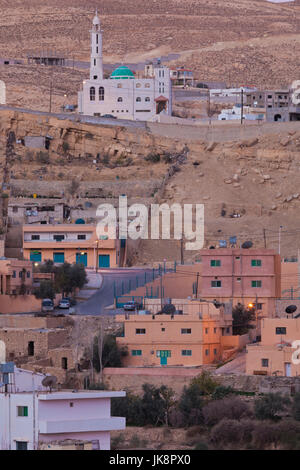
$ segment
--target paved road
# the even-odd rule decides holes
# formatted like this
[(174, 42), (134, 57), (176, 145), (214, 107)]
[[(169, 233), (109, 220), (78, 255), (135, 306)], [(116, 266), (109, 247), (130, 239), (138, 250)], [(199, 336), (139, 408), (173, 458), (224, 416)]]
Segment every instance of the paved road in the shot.
[(146, 129), (146, 122), (142, 121), (137, 121), (121, 119), (105, 118), (100, 117), (90, 116), (68, 113), (51, 113), (43, 111), (32, 110), (24, 108), (21, 108), (4, 105), (0, 105), (0, 111), (3, 110), (15, 111), (24, 113), (44, 116), (53, 117), (64, 120), (66, 119), (75, 122), (79, 122), (91, 124), (128, 127), (135, 128), (139, 128)]
[(104, 309), (114, 303), (114, 281), (120, 286), (116, 294), (121, 295), (121, 285), (123, 280), (126, 288), (130, 279), (132, 288), (135, 288), (136, 284), (136, 279), (138, 276), (139, 285), (143, 284), (145, 277), (145, 271), (147, 274), (147, 281), (151, 281), (152, 269), (126, 268), (122, 269), (117, 269), (99, 270), (103, 278), (102, 286), (91, 298), (84, 302), (78, 304), (76, 308), (78, 314), (85, 315), (115, 315), (115, 311), (106, 310)]
[(240, 352), (234, 359), (223, 366), (217, 369), (216, 369), (215, 373), (216, 375), (221, 374), (233, 374), (238, 375), (245, 374), (246, 372), (246, 352)]

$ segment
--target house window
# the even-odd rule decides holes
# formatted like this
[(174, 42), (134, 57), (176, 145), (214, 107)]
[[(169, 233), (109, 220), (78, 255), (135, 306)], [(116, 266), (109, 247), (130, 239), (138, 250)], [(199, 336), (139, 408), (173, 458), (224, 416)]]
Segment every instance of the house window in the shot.
[(192, 350), (182, 350), (181, 353), (182, 356), (192, 356)]
[(251, 266), (254, 267), (261, 267), (262, 263), (260, 259), (256, 260), (252, 259), (254, 260), (251, 260)]
[(140, 88), (141, 87), (141, 83), (137, 83), (136, 86), (136, 88)]
[(79, 234), (77, 237), (78, 240), (86, 240), (86, 235), (84, 234)]
[(17, 406), (17, 416), (20, 417), (28, 417), (28, 406)]
[(260, 280), (253, 280), (255, 281), (251, 281), (251, 286), (254, 288), (261, 288), (262, 286), (262, 281)]
[(241, 278), (239, 276), (237, 279), (237, 282), (241, 282)]
[(18, 207), (17, 206), (13, 206), (13, 213), (17, 213), (18, 211)]
[(207, 328), (205, 328), (205, 334), (208, 334), (209, 329)]
[(123, 98), (122, 97), (118, 97), (117, 101), (119, 102), (123, 102)]
[(40, 235), (31, 235), (31, 240), (40, 240)]
[(213, 267), (220, 267), (221, 265), (221, 260), (211, 260), (210, 262), (210, 266)]
[(258, 304), (255, 304), (257, 310), (262, 310), (262, 305), (264, 304), (260, 303), (256, 303)]
[(12, 276), (14, 278), (16, 278), (16, 272), (14, 269)]
[(188, 329), (181, 329), (181, 334), (191, 334), (191, 329), (190, 328)]
[(95, 87), (90, 87), (90, 101), (95, 101)]
[(146, 329), (136, 329), (136, 334), (146, 334)]
[(214, 334), (218, 333), (217, 332), (217, 328), (214, 328)]
[(27, 278), (30, 278), (31, 276), (30, 270), (29, 272), (28, 270), (26, 274)]
[(131, 353), (132, 356), (142, 356), (142, 350), (132, 350)]
[(96, 42), (98, 45), (98, 33), (96, 36)]
[(214, 349), (214, 355), (217, 355), (217, 349)]
[(276, 335), (286, 335), (286, 327), (276, 327)]
[(150, 97), (146, 97), (145, 100), (145, 102), (150, 102)]
[(22, 441), (16, 441), (16, 450), (22, 450), (20, 451), (28, 450), (28, 442)]
[(104, 101), (104, 93), (105, 95), (104, 91), (104, 87), (99, 87), (99, 101)]
[(118, 83), (117, 86), (117, 88), (122, 88), (122, 83)]
[(64, 240), (65, 239), (65, 235), (54, 235), (53, 238), (54, 240), (59, 242), (60, 241)]
[(261, 361), (262, 368), (263, 367), (268, 367), (269, 363), (269, 360), (265, 358), (264, 357)]
[(165, 332), (165, 328), (161, 328), (161, 331), (164, 332)]
[(211, 287), (216, 288), (222, 287), (220, 286), (222, 285), (220, 280), (213, 280), (215, 281), (211, 281)]
[(67, 370), (68, 368), (68, 361), (67, 357), (62, 357), (61, 359), (61, 363), (62, 369)]
[(150, 84), (148, 83), (146, 83), (145, 86), (145, 88), (150, 88)]
[(22, 278), (22, 271), (19, 271), (19, 278)]
[(29, 341), (28, 344), (28, 356), (34, 356), (34, 343), (33, 341)]
[(240, 257), (238, 256), (234, 258), (237, 260), (240, 260)]
[(137, 97), (136, 100), (136, 102), (141, 102), (141, 97)]
[(205, 351), (205, 355), (208, 356), (209, 356), (209, 351), (207, 348)]

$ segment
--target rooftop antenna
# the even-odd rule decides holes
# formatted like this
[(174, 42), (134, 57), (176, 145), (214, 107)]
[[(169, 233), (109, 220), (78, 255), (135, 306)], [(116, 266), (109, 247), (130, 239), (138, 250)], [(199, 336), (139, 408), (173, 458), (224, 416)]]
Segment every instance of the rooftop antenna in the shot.
[(49, 387), (49, 392), (51, 393), (53, 388), (56, 386), (57, 382), (57, 378), (54, 376), (53, 376), (49, 375), (51, 376), (46, 376), (42, 381), (42, 385), (45, 387)]

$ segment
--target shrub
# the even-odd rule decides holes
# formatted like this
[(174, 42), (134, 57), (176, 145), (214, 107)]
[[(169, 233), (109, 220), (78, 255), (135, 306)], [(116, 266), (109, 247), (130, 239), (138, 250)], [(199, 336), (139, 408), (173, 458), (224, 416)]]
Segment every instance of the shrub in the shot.
[(64, 141), (62, 145), (63, 152), (66, 153), (69, 151), (70, 147), (68, 143), (69, 142)]
[(290, 402), (289, 398), (278, 393), (270, 393), (254, 401), (254, 410), (256, 418), (260, 420), (264, 420), (269, 419), (275, 421), (281, 418), (277, 413), (284, 411)]
[(227, 396), (235, 393), (234, 389), (232, 387), (228, 387), (220, 385), (216, 387), (212, 395), (212, 398), (215, 400), (219, 400), (224, 398), (227, 397)]
[(199, 441), (194, 447), (194, 450), (209, 450), (209, 447), (207, 443), (203, 441)]
[(252, 435), (253, 439), (253, 443), (256, 449), (263, 450), (261, 449), (269, 448), (272, 444), (276, 447), (280, 438), (280, 434), (277, 426), (271, 423), (267, 422), (257, 423), (253, 431)]
[(37, 153), (36, 160), (40, 163), (44, 164), (48, 164), (50, 160), (49, 155), (47, 152), (43, 152), (41, 151)]
[(149, 153), (149, 154), (145, 156), (145, 160), (153, 163), (158, 163), (160, 160), (160, 154), (152, 152)]
[(251, 412), (247, 404), (243, 402), (237, 397), (233, 397), (220, 400), (213, 401), (206, 405), (202, 410), (205, 424), (208, 426), (214, 426), (223, 419), (230, 419), (232, 420), (239, 419), (251, 416)]
[(201, 374), (196, 377), (191, 381), (191, 385), (197, 385), (199, 389), (203, 395), (208, 395), (212, 394), (218, 385), (218, 384), (212, 377), (209, 371), (203, 371)]
[(111, 441), (111, 449), (114, 450), (118, 450), (120, 444), (124, 443), (124, 435), (121, 433), (116, 436), (113, 437)]
[(300, 392), (296, 393), (293, 400), (292, 409), (292, 415), (295, 420), (300, 421)]
[(240, 424), (238, 421), (230, 419), (224, 419), (221, 421), (212, 428), (210, 435), (211, 441), (215, 444), (219, 445), (220, 444), (224, 444), (233, 443), (238, 444), (240, 441)]
[(183, 415), (176, 417), (183, 421), (184, 426), (198, 425), (203, 421), (202, 410), (203, 402), (202, 393), (200, 389), (198, 384), (190, 384), (189, 387), (184, 387), (179, 403), (178, 409)]
[(130, 440), (129, 444), (130, 448), (137, 448), (146, 447), (148, 441), (144, 439), (140, 439), (140, 438), (137, 434), (133, 434)]

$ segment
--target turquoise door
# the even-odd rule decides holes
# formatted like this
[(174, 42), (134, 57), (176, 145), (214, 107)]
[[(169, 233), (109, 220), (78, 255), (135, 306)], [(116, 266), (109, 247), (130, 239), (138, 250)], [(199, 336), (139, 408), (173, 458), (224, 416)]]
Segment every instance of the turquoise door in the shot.
[(86, 268), (87, 264), (87, 253), (81, 254), (83, 253), (76, 253), (76, 264), (83, 264)]
[(110, 266), (110, 255), (99, 255), (99, 268), (109, 268)]
[(37, 262), (41, 262), (42, 258), (41, 256), (41, 252), (35, 251), (34, 251), (30, 253), (30, 261)]
[(160, 359), (160, 365), (167, 365), (167, 357), (165, 357), (161, 356)]
[(53, 253), (53, 259), (54, 263), (64, 263), (64, 253)]

